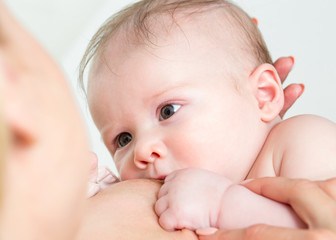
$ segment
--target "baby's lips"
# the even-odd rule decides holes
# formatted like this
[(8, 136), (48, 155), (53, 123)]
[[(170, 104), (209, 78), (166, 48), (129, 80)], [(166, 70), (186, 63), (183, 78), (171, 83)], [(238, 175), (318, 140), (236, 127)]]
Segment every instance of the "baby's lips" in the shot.
[(161, 176), (160, 176), (155, 179), (160, 180), (164, 181), (166, 177), (165, 175)]

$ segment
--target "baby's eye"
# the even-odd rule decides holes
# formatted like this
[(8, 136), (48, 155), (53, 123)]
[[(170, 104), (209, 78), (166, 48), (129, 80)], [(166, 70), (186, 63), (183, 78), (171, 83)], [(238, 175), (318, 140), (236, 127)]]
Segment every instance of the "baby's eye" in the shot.
[(182, 105), (174, 104), (168, 104), (164, 106), (163, 106), (160, 111), (160, 121), (161, 121), (165, 120), (169, 118), (177, 112), (181, 106)]
[(131, 143), (132, 138), (131, 134), (127, 133), (128, 132), (124, 132), (120, 134), (119, 135), (117, 138), (118, 147), (122, 148), (122, 147), (126, 146), (130, 141)]

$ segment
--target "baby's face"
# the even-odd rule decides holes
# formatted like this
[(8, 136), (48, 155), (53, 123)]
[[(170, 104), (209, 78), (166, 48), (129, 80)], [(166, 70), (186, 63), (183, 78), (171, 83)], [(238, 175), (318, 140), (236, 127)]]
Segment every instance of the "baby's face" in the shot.
[(88, 90), (89, 106), (95, 122), (103, 138), (105, 144), (112, 155), (122, 180), (137, 178), (147, 178), (162, 179), (173, 171), (180, 169), (191, 167), (207, 169), (224, 175), (235, 181), (239, 181), (245, 178), (254, 161), (263, 142), (264, 135), (259, 132), (259, 120), (257, 116), (257, 103), (252, 94), (248, 83), (241, 86), (239, 93), (235, 88), (235, 83), (226, 72), (231, 64), (226, 61), (225, 48), (222, 43), (198, 33), (184, 29), (184, 33), (175, 33), (173, 37), (163, 40), (156, 46), (152, 48), (141, 45), (131, 47), (113, 43), (109, 45), (100, 60), (96, 61), (90, 75)]

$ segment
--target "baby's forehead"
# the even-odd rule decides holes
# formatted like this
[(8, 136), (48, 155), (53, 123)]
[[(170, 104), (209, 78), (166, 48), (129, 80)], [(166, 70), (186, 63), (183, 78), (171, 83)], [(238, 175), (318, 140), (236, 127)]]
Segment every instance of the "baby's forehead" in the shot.
[[(229, 64), (236, 63), (235, 67), (231, 66), (231, 71), (237, 71), (242, 67), (248, 69), (254, 64), (254, 58), (251, 52), (250, 45), (244, 43), (244, 36), (238, 23), (229, 10), (222, 8), (205, 8), (197, 11), (193, 9), (175, 11), (173, 14), (169, 12), (162, 12), (153, 14), (147, 17), (145, 21), (137, 21), (129, 19), (119, 26), (110, 36), (104, 47), (98, 53), (95, 58), (96, 66), (107, 63), (103, 59), (109, 59), (109, 63), (113, 64), (113, 58), (117, 58), (119, 63), (121, 59), (126, 59), (139, 49), (146, 49), (150, 53), (153, 49), (157, 53), (158, 48), (173, 47), (177, 44), (184, 44), (187, 49), (190, 45), (196, 51), (205, 51), (210, 45), (214, 48), (218, 47), (220, 53), (224, 53), (219, 58)], [(196, 44), (200, 48), (195, 48)]]
[(124, 26), (119, 27), (109, 38), (105, 45), (97, 55), (105, 54), (107, 52), (112, 48), (124, 51), (124, 54), (138, 48), (156, 49), (182, 42), (186, 43), (186, 45), (195, 43), (195, 39), (204, 41), (204, 44), (221, 45), (222, 47), (225, 43), (231, 49), (238, 49), (232, 46), (238, 42), (231, 40), (239, 38), (239, 31), (236, 30), (237, 28), (234, 23), (227, 18), (223, 10), (207, 9), (206, 10), (194, 12), (190, 11), (177, 12), (173, 14), (167, 12), (154, 14), (150, 16), (140, 25), (135, 22), (130, 22)]
[[(105, 56), (109, 59), (114, 58), (121, 58), (125, 56), (124, 54), (135, 48), (140, 48), (155, 49), (177, 42), (174, 40), (181, 40), (191, 44), (195, 38), (202, 38), (208, 43), (219, 46), (219, 45), (227, 47), (225, 55), (231, 57), (231, 62), (238, 65), (249, 62), (250, 65), (255, 65), (261, 62), (272, 62), (267, 49), (259, 32), (255, 25), (248, 15), (239, 8), (223, 0), (211, 0), (207, 1), (199, 0), (182, 1), (174, 0), (146, 0), (137, 3), (111, 17), (97, 32), (91, 41), (82, 60), (80, 70), (80, 78), (83, 82), (83, 74), (86, 66), (92, 59), (97, 63), (97, 59), (104, 60)], [(108, 48), (121, 49), (125, 51), (123, 52), (118, 50), (107, 56), (106, 54), (111, 52)]]
[[(113, 58), (117, 58), (118, 62), (128, 58), (138, 52), (138, 50), (145, 51), (151, 54), (155, 55), (166, 49), (171, 49), (184, 47), (186, 52), (190, 49), (197, 51), (205, 51), (210, 48), (216, 48), (220, 49), (227, 48), (227, 53), (231, 49), (237, 49), (232, 45), (237, 43), (232, 38), (233, 35), (231, 27), (225, 27), (226, 31), (220, 25), (227, 24), (215, 13), (199, 13), (192, 15), (178, 15), (173, 18), (169, 15), (162, 15), (155, 17), (155, 22), (153, 17), (153, 21), (150, 26), (150, 28), (146, 28), (145, 32), (140, 33), (138, 29), (127, 29), (127, 31), (119, 31), (112, 35), (102, 51), (96, 57), (94, 61), (96, 66), (107, 62), (103, 59), (109, 59), (110, 62), (114, 62)], [(223, 58), (230, 55), (226, 54)]]
[(176, 37), (182, 37), (187, 39), (190, 34), (207, 35), (215, 37), (228, 37), (233, 35), (231, 34), (239, 34), (237, 25), (230, 19), (229, 15), (224, 12), (228, 11), (224, 9), (215, 9), (211, 7), (196, 11), (192, 9), (180, 10), (173, 13), (165, 12), (154, 14), (150, 16), (144, 21), (139, 23), (134, 21), (133, 24), (128, 24), (126, 30), (121, 32), (124, 34), (124, 39), (121, 38), (121, 42), (126, 39), (134, 44), (138, 43), (139, 44), (151, 45), (155, 46), (160, 41), (164, 41)]

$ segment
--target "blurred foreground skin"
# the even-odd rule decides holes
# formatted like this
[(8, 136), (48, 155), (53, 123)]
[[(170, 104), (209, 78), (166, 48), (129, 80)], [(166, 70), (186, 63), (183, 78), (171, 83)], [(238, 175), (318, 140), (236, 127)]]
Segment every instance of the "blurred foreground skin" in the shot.
[(85, 129), (65, 79), (58, 67), (44, 50), (40, 46), (13, 18), (3, 4), (0, 0), (0, 65), (2, 108), (0, 109), (3, 114), (9, 135), (9, 142), (6, 157), (1, 156), (1, 160), (5, 160), (5, 169), (0, 173), (4, 181), (1, 218), (1, 239), (35, 239), (60, 239), (64, 240), (73, 238), (79, 224), (84, 203), (88, 173), (88, 144)]
[[(7, 137), (7, 130), (4, 123), (4, 118), (3, 113), (4, 112), (0, 111), (0, 213), (1, 215), (1, 210), (3, 195), (3, 177), (4, 165), (4, 161), (6, 154), (8, 140)], [(2, 88), (3, 80), (4, 79), (0, 71), (0, 96), (2, 96), (3, 94)], [(3, 99), (0, 97), (0, 109), (2, 109), (3, 103)], [(0, 223), (0, 226), (1, 227), (1, 221)], [(1, 228), (0, 231), (1, 233)]]

